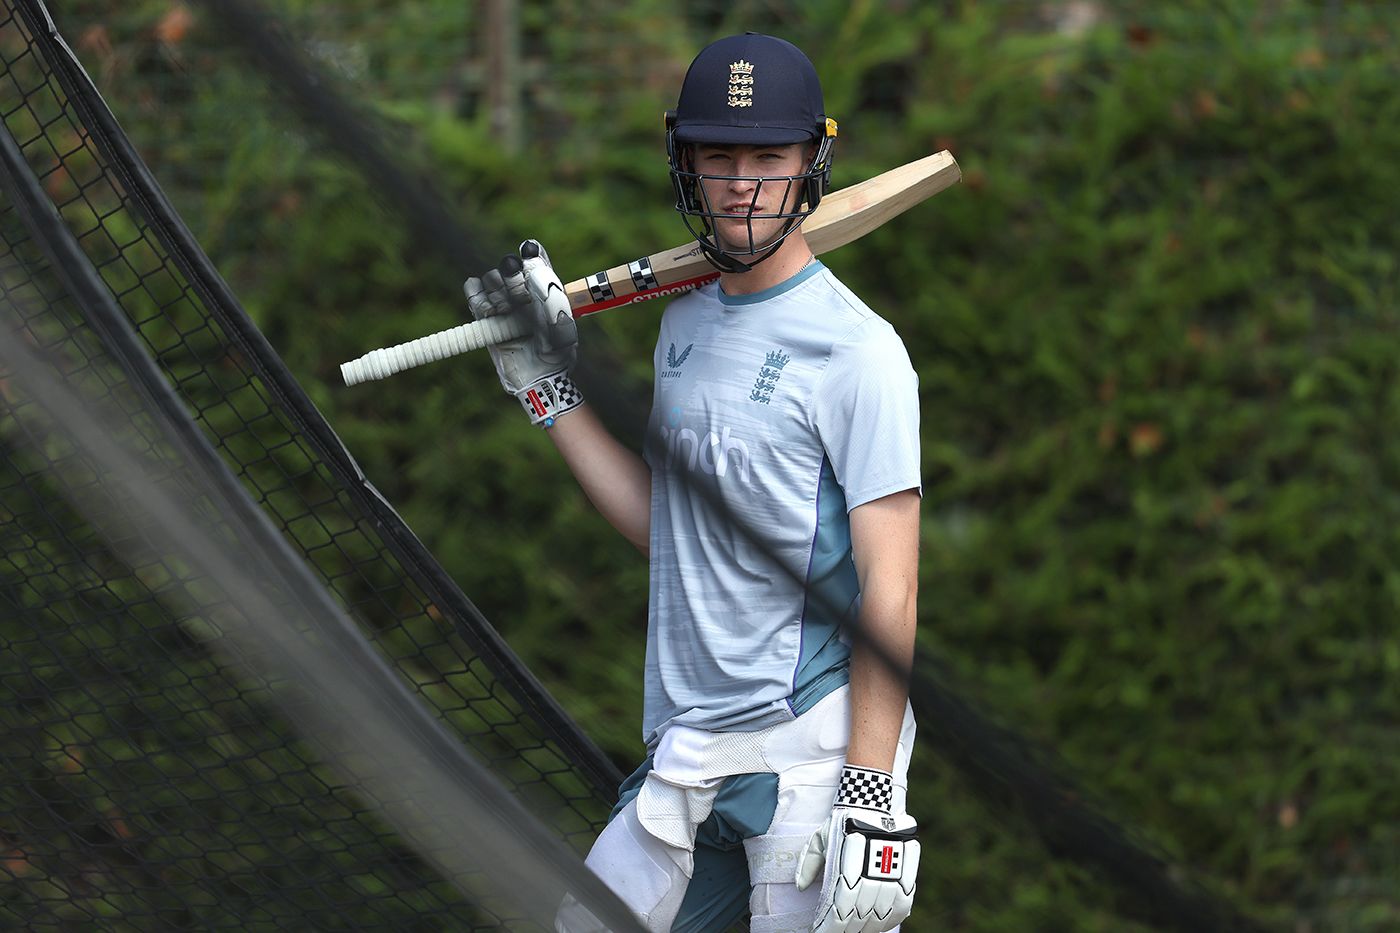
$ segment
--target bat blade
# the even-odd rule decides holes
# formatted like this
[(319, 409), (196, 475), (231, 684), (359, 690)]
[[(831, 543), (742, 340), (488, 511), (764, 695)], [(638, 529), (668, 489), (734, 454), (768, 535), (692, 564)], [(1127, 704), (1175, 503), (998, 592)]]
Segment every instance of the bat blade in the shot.
[[(800, 227), (810, 247), (818, 255), (847, 244), (960, 180), (962, 174), (953, 156), (944, 150), (885, 172), (867, 180), (824, 196), (816, 211)], [(695, 241), (568, 283), (565, 287), (575, 318), (603, 310), (648, 299), (673, 296), (713, 281), (719, 274), (706, 258)]]
[[(954, 158), (945, 150), (892, 169), (858, 184), (827, 194), (801, 228), (809, 247), (818, 255), (849, 243), (960, 180), (962, 174)], [(565, 288), (574, 318), (630, 303), (677, 295), (715, 280), (719, 275), (694, 240), (686, 244), (568, 283)], [(523, 318), (500, 316), (462, 325), (397, 346), (376, 350), (340, 367), (346, 386), (388, 377), (405, 369), (525, 335), (530, 327)]]

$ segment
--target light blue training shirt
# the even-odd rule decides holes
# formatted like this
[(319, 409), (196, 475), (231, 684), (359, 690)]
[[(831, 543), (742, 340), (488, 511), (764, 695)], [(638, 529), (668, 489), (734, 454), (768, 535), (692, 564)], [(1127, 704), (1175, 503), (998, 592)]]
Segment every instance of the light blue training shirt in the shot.
[(674, 301), (664, 313), (655, 354), (654, 399), (643, 453), (652, 473), (649, 613), (643, 731), (649, 750), (672, 723), (717, 731), (749, 731), (791, 719), (848, 680), (849, 647), (840, 636), (840, 624), (858, 611), (858, 584), (851, 553), (849, 510), (902, 489), (920, 489), (918, 381), (900, 337), (817, 260), (793, 277), (757, 295), (727, 296), (715, 282)]

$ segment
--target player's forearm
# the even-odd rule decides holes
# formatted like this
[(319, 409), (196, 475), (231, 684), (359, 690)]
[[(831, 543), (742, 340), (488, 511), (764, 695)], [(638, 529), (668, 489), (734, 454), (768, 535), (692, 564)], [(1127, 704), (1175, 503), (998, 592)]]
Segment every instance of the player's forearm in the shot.
[(651, 473), (641, 457), (617, 441), (586, 403), (559, 419), (547, 432), (587, 496), (603, 517), (645, 555), (649, 552)]
[(850, 675), (851, 705), (851, 738), (846, 759), (849, 764), (891, 771), (900, 734), (908, 695), (908, 678), (912, 663), (917, 613), (916, 608), (917, 586), (913, 579), (906, 581), (895, 580), (873, 586), (863, 593), (858, 632), (853, 639)]
[(912, 488), (856, 507), (850, 514), (853, 554), (860, 583), (861, 601), (858, 628), (853, 637), (850, 673), (851, 695), (851, 739), (847, 757), (848, 763), (891, 771), (908, 695), (908, 673), (912, 663), (917, 615), (919, 508), (919, 492)]

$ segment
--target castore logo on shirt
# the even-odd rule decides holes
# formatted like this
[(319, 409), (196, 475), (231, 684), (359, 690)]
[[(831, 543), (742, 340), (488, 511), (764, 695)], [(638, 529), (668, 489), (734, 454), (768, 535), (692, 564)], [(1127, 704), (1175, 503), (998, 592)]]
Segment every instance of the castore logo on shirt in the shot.
[(673, 341), (669, 346), (666, 360), (667, 370), (661, 373), (662, 378), (675, 378), (681, 375), (680, 369), (693, 349), (693, 343), (689, 344), (677, 356), (676, 345)]

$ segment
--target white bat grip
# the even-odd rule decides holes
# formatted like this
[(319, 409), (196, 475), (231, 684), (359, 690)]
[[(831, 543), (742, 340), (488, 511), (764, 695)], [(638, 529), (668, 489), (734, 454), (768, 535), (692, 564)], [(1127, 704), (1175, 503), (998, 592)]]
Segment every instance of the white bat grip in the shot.
[(358, 359), (341, 365), (342, 378), (347, 386), (384, 378), (410, 368), (526, 335), (531, 327), (522, 315), (500, 315), (465, 324), (392, 347), (374, 350)]

